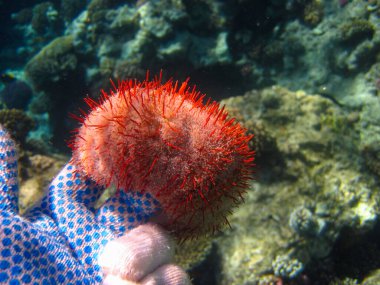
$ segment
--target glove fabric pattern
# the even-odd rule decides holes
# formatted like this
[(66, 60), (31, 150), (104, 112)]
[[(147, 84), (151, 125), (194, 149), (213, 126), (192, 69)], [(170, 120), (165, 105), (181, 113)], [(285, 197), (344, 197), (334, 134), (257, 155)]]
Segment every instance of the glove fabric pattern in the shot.
[(140, 193), (119, 191), (117, 196), (110, 199), (99, 209), (94, 208), (96, 202), (104, 189), (93, 182), (77, 171), (74, 165), (70, 162), (65, 166), (49, 186), (46, 194), (39, 204), (22, 216), (18, 215), (18, 190), (17, 155), (14, 142), (3, 128), (0, 128), (0, 283), (13, 285), (22, 284), (101, 284), (103, 279), (101, 269), (98, 263), (98, 255), (109, 241), (121, 236), (128, 230), (146, 222), (160, 210), (159, 203), (148, 193)]

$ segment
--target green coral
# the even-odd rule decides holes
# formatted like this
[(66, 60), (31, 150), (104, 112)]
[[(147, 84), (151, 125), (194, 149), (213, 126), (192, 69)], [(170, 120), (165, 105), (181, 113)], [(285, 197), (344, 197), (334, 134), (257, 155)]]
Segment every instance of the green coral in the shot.
[(25, 71), (26, 75), (33, 85), (35, 89), (40, 90), (46, 89), (46, 85), (51, 85), (61, 80), (70, 73), (76, 69), (77, 65), (77, 58), (74, 52), (73, 45), (73, 36), (63, 36), (56, 39), (46, 46), (26, 64)]
[(362, 41), (366, 39), (371, 38), (375, 32), (375, 28), (373, 24), (367, 20), (363, 19), (354, 19), (342, 24), (339, 28), (340, 32), (339, 35), (339, 39), (342, 43), (353, 44), (357, 44)]

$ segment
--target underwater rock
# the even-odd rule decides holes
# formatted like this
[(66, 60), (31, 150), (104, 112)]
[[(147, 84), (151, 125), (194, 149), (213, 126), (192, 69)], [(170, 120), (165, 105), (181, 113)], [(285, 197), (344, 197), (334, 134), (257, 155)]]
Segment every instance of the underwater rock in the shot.
[(59, 156), (51, 156), (35, 154), (28, 152), (23, 153), (24, 158), (20, 164), (21, 179), (20, 184), (19, 202), (20, 212), (24, 212), (38, 201), (43, 196), (45, 189), (51, 181), (51, 177), (57, 174), (67, 161), (67, 157)]
[[(222, 102), (230, 109), (239, 109), (245, 125), (251, 121), (258, 123), (275, 139), (278, 150), (277, 156), (281, 156), (282, 164), (280, 170), (274, 170), (258, 165), (255, 176), (257, 180), (248, 192), (246, 203), (236, 211), (230, 220), (232, 229), (217, 239), (216, 243), (221, 256), (221, 284), (255, 284), (270, 273), (280, 275), (282, 266), (273, 267), (273, 263), (278, 255), (286, 259), (296, 260), (306, 268), (314, 262), (329, 255), (342, 229), (349, 228), (354, 232), (365, 232), (371, 230), (378, 218), (377, 204), (380, 197), (375, 177), (371, 173), (363, 172), (361, 154), (358, 147), (360, 143), (360, 125), (358, 120), (351, 120), (351, 110), (337, 105), (333, 101), (318, 95), (311, 95), (302, 91), (292, 92), (286, 89), (274, 86), (260, 91), (248, 92), (243, 96), (226, 99)], [(299, 221), (294, 218), (297, 211), (301, 211), (306, 207), (309, 214), (310, 227), (302, 228)], [(291, 273), (286, 278), (294, 278)]]

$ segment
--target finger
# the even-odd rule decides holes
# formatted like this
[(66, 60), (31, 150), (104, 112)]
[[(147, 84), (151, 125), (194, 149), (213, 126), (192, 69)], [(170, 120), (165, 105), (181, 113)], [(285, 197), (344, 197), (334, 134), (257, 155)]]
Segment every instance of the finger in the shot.
[(191, 285), (191, 282), (188, 276), (184, 270), (178, 266), (170, 264), (162, 266), (152, 273), (150, 274), (140, 282), (134, 282), (122, 279), (121, 277), (112, 275), (108, 275), (104, 278), (103, 285)]
[(189, 277), (184, 270), (180, 267), (176, 265), (172, 264), (167, 264), (160, 267), (143, 279), (140, 283), (142, 285), (192, 285)]
[(102, 285), (139, 285), (141, 284), (136, 282), (125, 280), (124, 281), (121, 277), (112, 275), (108, 275), (104, 277)]
[(9, 133), (0, 125), (0, 210), (5, 210), (10, 211), (16, 213), (18, 212), (18, 181), (17, 156), (15, 144), (13, 140), (10, 137)]
[(115, 236), (122, 236), (127, 230), (131, 230), (139, 225), (147, 223), (152, 217), (158, 214), (161, 210), (159, 203), (149, 193), (127, 192), (123, 190), (119, 190), (119, 192), (116, 196), (111, 198), (99, 208), (96, 214), (97, 221), (109, 228)]
[(99, 257), (99, 265), (102, 267), (104, 274), (109, 275), (118, 276), (125, 280), (136, 282), (140, 280), (158, 268), (165, 264), (170, 263), (173, 257), (174, 249), (173, 243), (168, 234), (161, 228), (157, 225), (149, 223), (138, 227), (132, 230), (123, 236), (115, 240), (108, 243)]

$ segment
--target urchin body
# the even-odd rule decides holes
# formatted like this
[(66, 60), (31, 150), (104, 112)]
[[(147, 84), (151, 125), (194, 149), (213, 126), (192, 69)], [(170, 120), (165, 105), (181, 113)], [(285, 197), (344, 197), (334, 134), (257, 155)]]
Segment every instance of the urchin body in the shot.
[(147, 81), (141, 83), (134, 81), (123, 81), (114, 93), (108, 95), (104, 93), (101, 103), (86, 99), (92, 110), (82, 121), (82, 125), (72, 143), (74, 161), (83, 171), (101, 185), (114, 185), (127, 191), (138, 191), (149, 192), (161, 203), (167, 227), (183, 235), (191, 235), (195, 233), (202, 233), (217, 229), (226, 221), (225, 216), (235, 204), (239, 202), (249, 179), (254, 154), (248, 148), (249, 136), (245, 135), (245, 129), (231, 119), (227, 119), (227, 113), (215, 102), (202, 103), (204, 96), (188, 88), (186, 81), (179, 88), (170, 81), (162, 85), (159, 80)]

